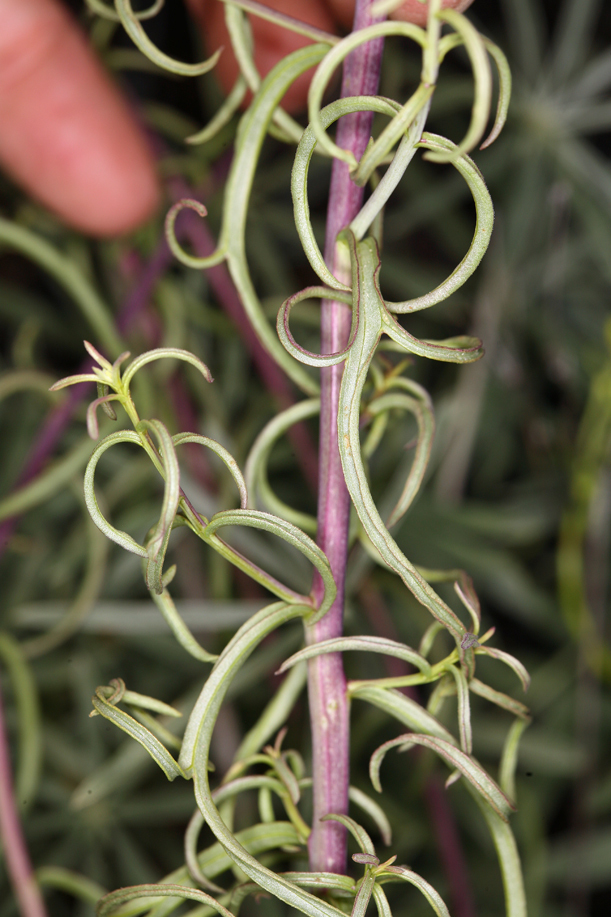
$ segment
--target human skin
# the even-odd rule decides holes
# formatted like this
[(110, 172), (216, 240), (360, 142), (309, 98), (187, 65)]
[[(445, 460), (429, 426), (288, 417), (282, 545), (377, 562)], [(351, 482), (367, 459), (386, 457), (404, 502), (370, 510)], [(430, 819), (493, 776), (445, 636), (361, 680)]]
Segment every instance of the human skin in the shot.
[[(159, 206), (160, 192), (153, 157), (143, 134), (123, 96), (92, 53), (86, 38), (59, 0), (0, 0), (0, 125), (0, 163), (7, 174), (66, 223), (92, 236), (113, 237), (133, 230), (151, 216)], [(225, 31), (222, 3), (217, 0), (186, 0), (192, 14), (201, 28), (205, 46), (211, 51), (223, 44), (225, 49), (218, 66), (218, 76), (226, 90), (236, 74)], [(349, 28), (355, 0), (267, 0), (267, 4), (328, 31)], [(281, 57), (308, 41), (259, 19), (254, 19), (256, 62), (264, 75)], [(428, 7), (417, 0), (407, 0), (394, 16), (423, 25)], [(286, 106), (294, 112), (304, 106), (308, 79), (304, 80), (288, 95)], [(443, 0), (443, 4), (463, 11), (473, 0)]]

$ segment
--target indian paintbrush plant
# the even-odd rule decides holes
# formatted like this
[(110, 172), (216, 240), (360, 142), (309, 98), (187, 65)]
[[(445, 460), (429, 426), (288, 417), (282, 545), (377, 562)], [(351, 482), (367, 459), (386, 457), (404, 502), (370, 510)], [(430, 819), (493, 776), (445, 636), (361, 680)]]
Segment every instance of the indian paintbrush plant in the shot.
[[(480, 605), (469, 576), (464, 571), (421, 569), (407, 559), (391, 532), (409, 511), (426, 474), (435, 428), (432, 398), (410, 374), (416, 358), (465, 365), (483, 357), (482, 341), (463, 335), (440, 340), (419, 339), (409, 330), (410, 315), (445, 301), (469, 279), (485, 255), (493, 229), (493, 206), (483, 178), (469, 151), (493, 143), (506, 120), (511, 80), (505, 57), (462, 13), (430, 0), (425, 25), (385, 18), (401, 4), (395, 0), (357, 0), (353, 31), (342, 40), (246, 0), (225, 3), (226, 24), (240, 72), (230, 94), (210, 125), (188, 140), (193, 144), (211, 142), (252, 96), (240, 120), (224, 196), (221, 227), (216, 249), (204, 257), (185, 251), (176, 232), (187, 209), (205, 218), (207, 210), (199, 201), (181, 198), (169, 211), (165, 228), (170, 249), (182, 263), (199, 271), (225, 265), (260, 344), (302, 394), (258, 432), (243, 469), (221, 442), (193, 430), (173, 435), (157, 417), (141, 417), (135, 375), (158, 360), (180, 360), (214, 386), (210, 369), (183, 347), (155, 347), (132, 359), (100, 318), (97, 345), (85, 344), (94, 367), (54, 383), (53, 391), (81, 382), (96, 382), (98, 392), (85, 413), (90, 437), (99, 440), (98, 410), (117, 420), (120, 407), (132, 425), (97, 441), (85, 472), (85, 501), (92, 520), (106, 537), (141, 559), (146, 587), (182, 649), (201, 664), (203, 687), (192, 708), (181, 740), (164, 723), (181, 713), (164, 701), (138, 693), (118, 677), (95, 691), (93, 715), (103, 716), (142, 745), (167, 776), (192, 781), (197, 806), (185, 834), (185, 865), (158, 883), (119, 889), (101, 898), (97, 913), (168, 915), (184, 901), (195, 903), (189, 913), (235, 915), (246, 898), (264, 893), (311, 917), (364, 914), (371, 901), (381, 917), (392, 913), (385, 889), (390, 882), (414, 885), (438, 916), (449, 914), (445, 902), (426, 877), (397, 862), (381, 793), (384, 762), (390, 751), (411, 752), (401, 761), (408, 769), (417, 754), (433, 753), (450, 769), (446, 787), (460, 781), (482, 813), (499, 859), (508, 916), (524, 917), (526, 909), (519, 857), (508, 819), (515, 808), (514, 776), (519, 738), (530, 717), (524, 704), (477, 677), (477, 664), (484, 656), (510, 667), (526, 690), (529, 676), (520, 661), (491, 645), (494, 629), (480, 633)], [(383, 211), (414, 157), (421, 152), (429, 162), (452, 166), (467, 185), (475, 206), (475, 228), (468, 252), (445, 280), (427, 294), (394, 302), (383, 296)], [(316, 282), (284, 300), (274, 326), (251, 278), (245, 231), (258, 162), (267, 134), (296, 147), (291, 183), (295, 227)], [(176, 565), (165, 566), (173, 531), (183, 528), (273, 596), (273, 601), (246, 620), (217, 656), (205, 649), (184, 622), (171, 595)], [(243, 739), (226, 774), (216, 772), (210, 748), (219, 711), (241, 668), (279, 628), (298, 620), (303, 626), (303, 647), (281, 662), (279, 687)], [(431, 614), (417, 648), (387, 636), (344, 633), (348, 555), (355, 552), (399, 577), (407, 593)], [(159, 518), (142, 543), (112, 523), (104, 502), (96, 494), (95, 472), (103, 455), (122, 443), (143, 451), (164, 483)], [(319, 416), (319, 472), (317, 517), (291, 506), (274, 491), (267, 468), (272, 449), (285, 435)], [(439, 71), (448, 52), (463, 47), (473, 73), (474, 99), (469, 127), (459, 144), (426, 129)], [(390, 429), (409, 414), (417, 430), (409, 468), (393, 506), (382, 509), (371, 493), (369, 467)], [(180, 447), (191, 444), (212, 452), (229, 473), (236, 491), (225, 507), (205, 516), (180, 473)], [(350, 709), (366, 703), (400, 730), (372, 752), (369, 769), (373, 795), (350, 784)], [(240, 528), (259, 530), (285, 542), (312, 568), (311, 589), (302, 592), (232, 543)], [(472, 754), (471, 694), (513, 714), (496, 781)], [(406, 102), (377, 94), (385, 39), (392, 36), (411, 42), (422, 52), (420, 83)], [(261, 78), (254, 63), (252, 37), (245, 9), (301, 34), (309, 40)], [(99, 17), (118, 17), (139, 50), (157, 64), (185, 77), (213, 69), (218, 55), (198, 66), (176, 62), (153, 46), (129, 0), (116, 0), (116, 13), (98, 0), (87, 2)], [(313, 156), (332, 160), (325, 243), (322, 251), (309, 213), (308, 178)], [(389, 677), (346, 679), (343, 656), (373, 653), (403, 661), (403, 673)], [(306, 686), (311, 724), (311, 761), (286, 745), (286, 725)], [(5, 228), (6, 238), (45, 264), (79, 298), (88, 296), (61, 260), (31, 246), (27, 231)], [(306, 303), (320, 302), (320, 353), (304, 347), (293, 334), (291, 320)], [(305, 129), (281, 107), (283, 97), (298, 78), (312, 70)], [(255, 793), (258, 814), (247, 827), (234, 827), (239, 798)], [(324, 104), (335, 73), (344, 65), (339, 99)], [(488, 137), (495, 71), (498, 77), (498, 105)], [(452, 605), (434, 589), (437, 583), (454, 585)], [(376, 829), (385, 849), (377, 851), (361, 819)], [(206, 825), (216, 842), (200, 848), (199, 837)], [(454, 703), (457, 714), (453, 729), (441, 715)], [(312, 794), (311, 819), (301, 805)], [(348, 861), (349, 838), (359, 849)]]

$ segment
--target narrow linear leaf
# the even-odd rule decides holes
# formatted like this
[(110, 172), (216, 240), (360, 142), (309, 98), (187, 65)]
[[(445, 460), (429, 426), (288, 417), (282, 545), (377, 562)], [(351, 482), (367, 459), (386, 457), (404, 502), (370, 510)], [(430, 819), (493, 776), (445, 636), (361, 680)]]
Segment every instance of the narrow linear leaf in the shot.
[(100, 458), (108, 449), (117, 444), (127, 442), (136, 444), (142, 448), (142, 441), (136, 432), (126, 430), (110, 435), (101, 441), (94, 449), (86, 469), (84, 480), (85, 501), (89, 512), (94, 523), (110, 540), (118, 544), (126, 550), (144, 558), (148, 558), (148, 553), (145, 547), (139, 544), (128, 534), (113, 527), (102, 514), (99, 508), (95, 493), (94, 484), (95, 471)]
[(367, 908), (372, 895), (375, 882), (375, 877), (371, 869), (366, 869), (365, 875), (358, 885), (358, 889), (353, 904), (351, 913), (351, 917), (364, 917)]
[(500, 707), (512, 713), (521, 719), (529, 721), (530, 717), (528, 709), (525, 705), (511, 697), (490, 687), (475, 677), (469, 683), (469, 687), (472, 692), (486, 699)]
[(207, 824), (234, 862), (254, 881), (262, 888), (293, 907), (312, 917), (340, 917), (340, 910), (300, 889), (296, 885), (276, 874), (255, 859), (224, 824), (210, 792), (208, 766), (210, 742), (215, 720), (229, 685), (245, 660), (266, 635), (287, 621), (308, 614), (309, 606), (289, 606), (284, 603), (276, 603), (258, 613), (240, 629), (221, 654), (208, 678), (196, 703), (187, 726), (180, 758), (180, 765), (193, 776), (197, 800)]
[(246, 509), (248, 505), (248, 493), (245, 481), (237, 462), (228, 450), (219, 443), (212, 439), (198, 434), (190, 433), (181, 433), (172, 437), (173, 445), (179, 445), (189, 443), (199, 444), (208, 448), (216, 454), (223, 462), (231, 474), (238, 489), (240, 497), (240, 508)]
[(321, 116), (320, 106), (327, 87), (335, 71), (349, 54), (360, 45), (373, 39), (391, 35), (399, 35), (412, 39), (423, 48), (426, 43), (426, 33), (420, 28), (409, 23), (399, 22), (383, 22), (359, 30), (348, 35), (332, 48), (319, 65), (312, 80), (308, 96), (308, 119), (315, 138), (328, 155), (347, 163), (352, 171), (358, 164), (352, 152), (341, 148), (328, 137)]
[(457, 744), (456, 740), (448, 730), (433, 716), (417, 703), (398, 691), (376, 687), (370, 683), (361, 684), (355, 683), (348, 686), (349, 697), (366, 701), (383, 710), (411, 729), (420, 733), (425, 733), (443, 739), (447, 742)]
[[(307, 558), (319, 573), (325, 589), (319, 608), (313, 610), (310, 622), (314, 623), (324, 616), (333, 603), (337, 591), (327, 557), (312, 539), (291, 523), (270, 514), (254, 510), (231, 510), (216, 513), (204, 529), (203, 536), (209, 542), (218, 529), (224, 526), (241, 525), (254, 528), (274, 534), (294, 547)], [(282, 595), (290, 600), (290, 595), (298, 603), (303, 603), (306, 599), (285, 588)], [(273, 591), (272, 578), (268, 576), (266, 585)], [(232, 556), (227, 553), (228, 559), (233, 560)]]
[(515, 783), (515, 775), (518, 758), (519, 744), (522, 734), (530, 723), (530, 718), (520, 718), (515, 720), (510, 728), (505, 741), (499, 769), (500, 777), (500, 785), (509, 798), (515, 802), (517, 798)]
[(392, 912), (387, 898), (383, 890), (377, 881), (373, 889), (373, 895), (377, 910), (378, 917), (392, 917)]
[(160, 50), (148, 37), (132, 8), (130, 0), (115, 0), (116, 9), (123, 26), (138, 49), (148, 58), (163, 69), (184, 76), (199, 76), (209, 71), (216, 65), (223, 49), (217, 50), (209, 59), (198, 64), (189, 64), (173, 59)]
[(368, 795), (356, 787), (349, 786), (349, 800), (356, 805), (373, 820), (379, 832), (385, 845), (388, 846), (392, 843), (392, 831), (390, 823), (386, 814), (379, 804)]
[(453, 676), (456, 686), (458, 705), (458, 722), (461, 748), (469, 756), (472, 751), (472, 738), (471, 717), (469, 695), (469, 686), (463, 670), (453, 665), (449, 665), (446, 670)]
[(422, 735), (406, 734), (383, 744), (373, 754), (370, 763), (370, 777), (375, 788), (381, 791), (379, 772), (384, 757), (389, 750), (397, 747), (408, 748), (414, 744), (426, 747), (436, 752), (451, 767), (460, 771), (463, 775), (498, 816), (506, 821), (515, 806), (476, 760), (445, 740), (439, 738)]
[(357, 823), (354, 819), (346, 815), (334, 814), (329, 814), (322, 817), (321, 821), (335, 821), (345, 826), (356, 841), (363, 853), (375, 856), (375, 849), (373, 843), (364, 828)]
[(299, 662), (319, 655), (337, 652), (354, 651), (361, 651), (379, 653), (402, 659), (414, 665), (425, 675), (430, 675), (432, 670), (427, 660), (416, 651), (404, 644), (385, 638), (373, 636), (367, 637), (351, 636), (322, 641), (304, 648), (285, 660), (278, 671), (278, 675), (284, 672)]
[(164, 772), (168, 780), (172, 781), (178, 776), (185, 776), (183, 770), (157, 738), (147, 729), (133, 718), (108, 701), (98, 688), (92, 699), (92, 703), (96, 711), (129, 735), (143, 746)]
[(512, 669), (519, 679), (525, 692), (528, 690), (530, 683), (530, 676), (524, 665), (520, 661), (510, 654), (498, 649), (486, 646), (479, 646), (475, 651), (476, 655), (487, 655), (504, 663)]
[[(438, 892), (423, 877), (406, 867), (396, 866), (387, 867), (393, 878), (403, 879), (417, 888), (427, 900), (438, 917), (450, 917), (448, 909)], [(381, 873), (378, 877), (379, 882), (386, 878), (385, 873)]]
[(203, 891), (186, 886), (166, 884), (148, 885), (138, 885), (127, 888), (119, 889), (107, 895), (99, 901), (97, 908), (97, 917), (108, 917), (119, 909), (122, 905), (139, 898), (146, 898), (173, 897), (205, 904), (222, 917), (235, 917), (231, 912), (210, 895)]
[(173, 348), (165, 347), (163, 348), (157, 348), (146, 352), (135, 358), (126, 370), (123, 376), (123, 382), (124, 386), (129, 387), (131, 381), (136, 373), (144, 366), (161, 359), (177, 359), (188, 363), (194, 366), (209, 383), (214, 381), (207, 366), (191, 352), (180, 348)]
[(473, 786), (466, 784), (467, 788), (471, 793), (483, 814), (491, 834), (495, 847), (501, 870), (504, 888), (506, 917), (527, 917), (528, 910), (519, 854), (514, 835), (507, 821), (486, 804), (480, 793)]

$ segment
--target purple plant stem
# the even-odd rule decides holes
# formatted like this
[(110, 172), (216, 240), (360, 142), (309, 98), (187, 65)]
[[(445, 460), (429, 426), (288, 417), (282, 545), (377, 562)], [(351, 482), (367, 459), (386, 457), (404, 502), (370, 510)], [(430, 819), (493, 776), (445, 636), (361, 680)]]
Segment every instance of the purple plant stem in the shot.
[(0, 687), (0, 832), (7, 872), (17, 900), (21, 917), (47, 917), (46, 909), (34, 876), (26, 844), (23, 835), (21, 823), (15, 803), (6, 727), (3, 712), (2, 692)]
[(454, 816), (448, 803), (442, 780), (435, 774), (429, 774), (426, 780), (424, 791), (426, 803), (433, 825), (438, 848), (451, 895), (451, 913), (457, 917), (475, 917), (476, 912), (466, 863)]
[[(346, 870), (346, 829), (338, 823), (319, 821), (326, 813), (346, 814), (348, 809), (349, 767), (349, 708), (341, 654), (328, 654), (311, 660), (308, 666), (308, 686), (313, 752), (313, 826), (309, 841), (310, 869), (344, 874)], [(337, 586), (337, 599), (322, 620), (307, 631), (307, 643), (315, 643), (342, 635), (350, 503), (342, 469), (337, 440), (337, 416), (343, 364), (322, 369), (319, 468), (318, 543), (328, 557)], [(363, 200), (363, 190), (352, 183), (347, 165), (336, 160), (333, 164), (328, 208), (325, 253), (326, 262), (339, 279), (350, 284), (350, 276), (341, 276), (336, 254), (336, 236), (357, 214)], [(378, 39), (361, 46), (348, 57), (344, 66), (341, 97), (377, 94), (384, 40)], [(352, 310), (339, 302), (323, 301), (321, 323), (321, 350), (328, 353), (340, 350), (347, 344)], [(358, 161), (365, 149), (371, 133), (372, 114), (362, 112), (342, 117), (338, 124), (336, 141), (341, 147), (351, 150)], [(353, 27), (355, 31), (378, 22), (369, 14), (370, 0), (357, 0)], [(315, 575), (313, 596), (320, 601), (323, 591), (323, 582)]]

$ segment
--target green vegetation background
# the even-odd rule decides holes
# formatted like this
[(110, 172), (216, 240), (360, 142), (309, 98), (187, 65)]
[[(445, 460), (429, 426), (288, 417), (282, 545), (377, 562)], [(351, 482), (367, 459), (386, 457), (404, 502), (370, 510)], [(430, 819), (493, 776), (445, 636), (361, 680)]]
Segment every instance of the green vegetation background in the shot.
[[(412, 561), (431, 567), (463, 567), (472, 575), (483, 606), (483, 625), (497, 627), (496, 644), (520, 657), (534, 677), (527, 701), (535, 718), (522, 739), (517, 778), (519, 811), (513, 822), (523, 856), (531, 917), (603, 917), (611, 905), (611, 711), (608, 616), (611, 509), (611, 326), (608, 321), (611, 286), (611, 10), (595, 0), (555, 3), (538, 0), (478, 0), (471, 13), (508, 54), (515, 78), (509, 125), (491, 149), (476, 155), (498, 210), (493, 242), (482, 269), (451, 301), (412, 319), (418, 335), (438, 338), (469, 330), (485, 339), (485, 360), (464, 368), (415, 363), (412, 371), (433, 393), (439, 427), (426, 487), (402, 525), (398, 541)], [(101, 719), (88, 719), (94, 687), (120, 675), (130, 688), (188, 709), (206, 672), (177, 646), (146, 596), (137, 559), (105, 543), (86, 517), (80, 482), (84, 457), (55, 494), (20, 517), (0, 560), (0, 629), (22, 645), (30, 662), (40, 704), (39, 728), (2, 671), (10, 736), (27, 763), (19, 800), (34, 865), (74, 869), (107, 888), (155, 880), (183, 862), (182, 835), (194, 805), (189, 784), (168, 784), (143, 751)], [(162, 216), (127, 241), (99, 244), (72, 234), (0, 178), (1, 212), (45, 236), (82, 266), (118, 316), (132, 309), (127, 339), (132, 353), (158, 345), (187, 347), (211, 365), (213, 387), (165, 364), (150, 372), (138, 397), (174, 431), (195, 428), (222, 441), (241, 462), (275, 405), (207, 277), (169, 263), (145, 297), (146, 278), (163, 257)], [(10, 495), (48, 413), (68, 397), (44, 395), (45, 385), (79, 367), (89, 327), (60, 288), (27, 260), (6, 248), (0, 250), (0, 518), (11, 514)], [(220, 98), (211, 78), (189, 84), (148, 72), (119, 34), (97, 24), (91, 34), (110, 67), (119, 71), (156, 140), (169, 201), (181, 182), (199, 190), (210, 209), (209, 227), (216, 231), (235, 122), (208, 147), (186, 150), (180, 140), (211, 117)], [(391, 300), (415, 296), (433, 287), (466, 251), (474, 222), (466, 190), (452, 170), (417, 161), (411, 166), (387, 214), (382, 282)], [(253, 274), (273, 316), (283, 298), (309, 281), (291, 219), (288, 185), (292, 152), (270, 141), (255, 188), (247, 242)], [(383, 803), (396, 831), (393, 851), (452, 900), (430, 788), (446, 777), (432, 759), (411, 755), (389, 760)], [(176, 538), (177, 594), (192, 625), (215, 651), (262, 594), (191, 540)], [(399, 582), (357, 552), (351, 559), (347, 631), (383, 633), (416, 645), (427, 619)], [(299, 642), (298, 629), (275, 638), (244, 669), (219, 722), (215, 754), (220, 773), (277, 682), (271, 673)], [(456, 917), (502, 915), (501, 879), (483, 822), (456, 785), (447, 791), (468, 868), (472, 908), (464, 897)], [(142, 535), (153, 521), (158, 486), (143, 460), (126, 449), (106, 458), (99, 487), (118, 527)], [(436, 96), (431, 123), (460, 138), (472, 90), (458, 53)], [(309, 457), (287, 443), (273, 453), (274, 486), (289, 502), (312, 511)], [(354, 783), (367, 790), (366, 765), (372, 749), (395, 733), (379, 712), (357, 709), (354, 721)], [(381, 500), (391, 489), (413, 431), (403, 420), (388, 432), (371, 470)], [(482, 702), (474, 706), (474, 754), (494, 771), (509, 722)], [(196, 58), (198, 49), (178, 6), (170, 3), (151, 33), (176, 55)], [(388, 43), (382, 93), (405, 98), (419, 64), (402, 46)], [(201, 508), (222, 504), (228, 483), (190, 454), (184, 469)], [(67, 611), (82, 624), (67, 641), (49, 647), (37, 639)], [(47, 898), (52, 917), (92, 915), (92, 908), (54, 890)], [(85, 439), (82, 404), (52, 453), (57, 460)], [(286, 743), (307, 753), (306, 700), (292, 717)], [(322, 231), (326, 196), (326, 165), (314, 164), (313, 202)], [(284, 570), (294, 562), (261, 540), (255, 546), (264, 564)], [(0, 863), (0, 917), (17, 913)], [(394, 913), (419, 915), (426, 906), (407, 894)], [(315, 314), (305, 313), (300, 333), (316, 347)], [(280, 914), (275, 902), (250, 903), (248, 913)], [(19, 721), (26, 717), (30, 745), (19, 749)], [(31, 389), (10, 393), (18, 372)], [(366, 674), (385, 674), (376, 660)]]

